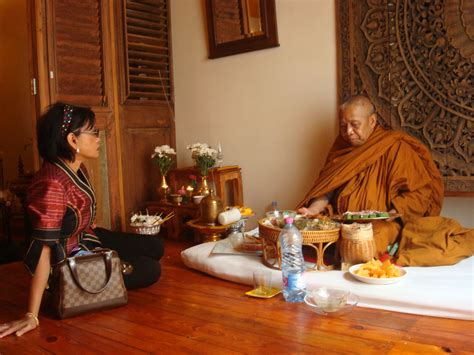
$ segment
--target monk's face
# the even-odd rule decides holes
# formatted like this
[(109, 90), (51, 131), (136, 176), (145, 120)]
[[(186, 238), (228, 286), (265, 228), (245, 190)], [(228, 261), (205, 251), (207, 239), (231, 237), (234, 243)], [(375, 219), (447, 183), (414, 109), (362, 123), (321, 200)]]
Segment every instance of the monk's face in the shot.
[(366, 142), (374, 130), (376, 125), (376, 114), (371, 112), (371, 108), (361, 105), (351, 105), (340, 111), (340, 134), (346, 142), (353, 146), (360, 146)]

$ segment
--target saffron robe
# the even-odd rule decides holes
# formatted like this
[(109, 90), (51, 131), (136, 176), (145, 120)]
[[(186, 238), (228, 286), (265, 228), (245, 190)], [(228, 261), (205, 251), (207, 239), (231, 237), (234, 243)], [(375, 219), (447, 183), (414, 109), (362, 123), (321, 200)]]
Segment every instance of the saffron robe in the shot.
[[(388, 245), (396, 241), (402, 228), (407, 225), (423, 223), (423, 235), (419, 235), (418, 241), (431, 239), (435, 230), (444, 224), (432, 219), (424, 221), (422, 217), (438, 216), (441, 210), (444, 192), (442, 177), (432, 159), (429, 150), (417, 140), (404, 132), (396, 131), (389, 131), (377, 126), (367, 141), (361, 146), (351, 146), (339, 136), (330, 151), (322, 172), (298, 207), (307, 206), (315, 198), (327, 195), (331, 196), (330, 204), (335, 214), (341, 214), (347, 211), (373, 210), (386, 211), (393, 209), (402, 214), (400, 223), (394, 222), (378, 221), (373, 224), (375, 242), (379, 253), (384, 253)], [(451, 264), (467, 256), (472, 255), (472, 234), (462, 229), (449, 229), (444, 236), (456, 233), (466, 236), (469, 240), (450, 256), (445, 255), (445, 264)], [(418, 255), (412, 251), (408, 259), (403, 257), (410, 243), (405, 243), (402, 231), (400, 244), (399, 261), (408, 265), (429, 264), (430, 253), (426, 251)], [(440, 265), (441, 258), (436, 258), (432, 265)], [(451, 238), (447, 238), (444, 244), (456, 242)], [(425, 243), (424, 247), (434, 249)], [(444, 250), (451, 249), (445, 245)]]
[(91, 227), (94, 221), (96, 208), (96, 198), (87, 177), (85, 167), (81, 166), (77, 173), (72, 170), (62, 160), (54, 163), (45, 162), (41, 168), (35, 175), (27, 192), (27, 211), (32, 227), (30, 244), (25, 257), (25, 264), (30, 273), (34, 274), (44, 243), (52, 249), (51, 265), (55, 265), (63, 261), (71, 252), (76, 247), (87, 250), (91, 250), (101, 244)]

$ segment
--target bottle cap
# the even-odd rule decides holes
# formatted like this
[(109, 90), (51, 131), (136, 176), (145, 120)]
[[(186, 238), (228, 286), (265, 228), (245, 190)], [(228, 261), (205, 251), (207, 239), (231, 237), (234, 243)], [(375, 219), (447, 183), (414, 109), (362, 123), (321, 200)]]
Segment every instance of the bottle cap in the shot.
[(293, 222), (293, 218), (291, 217), (286, 217), (284, 220), (285, 224), (292, 224)]

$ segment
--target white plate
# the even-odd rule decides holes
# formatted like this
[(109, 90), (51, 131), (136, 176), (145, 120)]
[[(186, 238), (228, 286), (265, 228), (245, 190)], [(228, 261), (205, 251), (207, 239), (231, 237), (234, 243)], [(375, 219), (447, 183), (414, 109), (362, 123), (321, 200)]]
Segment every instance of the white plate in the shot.
[(406, 277), (408, 272), (404, 269), (397, 266), (396, 267), (400, 269), (401, 275), (402, 276), (390, 278), (375, 278), (358, 275), (355, 273), (363, 264), (356, 264), (358, 265), (354, 265), (349, 268), (349, 272), (353, 277), (362, 282), (364, 282), (370, 284), (384, 285), (388, 284), (392, 284), (400, 281)]

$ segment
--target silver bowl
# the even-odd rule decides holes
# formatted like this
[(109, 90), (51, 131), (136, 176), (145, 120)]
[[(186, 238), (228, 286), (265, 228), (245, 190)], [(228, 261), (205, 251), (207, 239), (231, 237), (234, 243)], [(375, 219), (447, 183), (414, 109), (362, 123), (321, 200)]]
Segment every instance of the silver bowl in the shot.
[(157, 235), (160, 231), (160, 224), (156, 225), (150, 226), (137, 226), (131, 225), (131, 227), (136, 234), (149, 235)]

